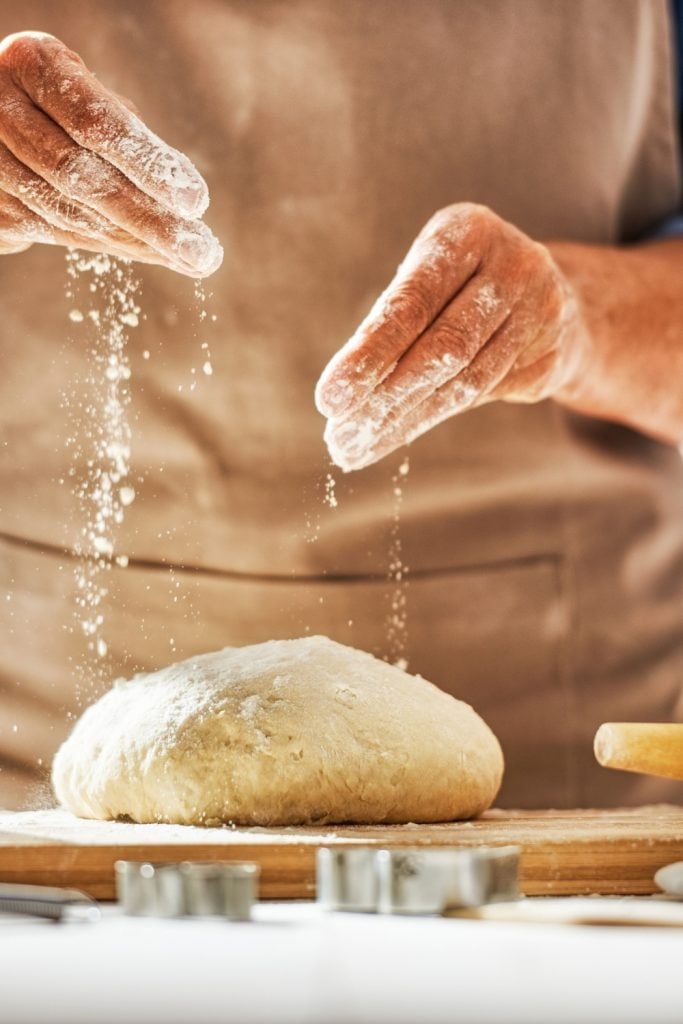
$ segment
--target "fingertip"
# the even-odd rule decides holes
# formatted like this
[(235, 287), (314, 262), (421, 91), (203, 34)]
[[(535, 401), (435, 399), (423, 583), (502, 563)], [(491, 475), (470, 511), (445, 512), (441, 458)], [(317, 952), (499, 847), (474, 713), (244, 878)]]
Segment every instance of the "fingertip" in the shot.
[(314, 403), (317, 410), (321, 415), (327, 417), (328, 415), (328, 407), (325, 399), (324, 386), (320, 379), (316, 385), (314, 391)]
[(323, 438), (328, 450), (329, 456), (333, 463), (345, 473), (351, 472), (355, 468), (349, 459), (345, 451), (337, 442), (334, 432), (336, 424), (330, 419), (326, 425), (323, 435)]
[(0, 255), (11, 255), (23, 252), (29, 249), (34, 243), (31, 241), (25, 241), (14, 243), (10, 242), (6, 242), (0, 239)]
[(204, 278), (214, 273), (222, 263), (224, 255), (223, 247), (207, 226), (201, 222), (187, 222), (177, 230), (174, 249), (181, 262), (188, 267), (187, 273), (192, 276)]
[(206, 278), (212, 275), (219, 269), (223, 262), (224, 256), (224, 250), (218, 239), (214, 238), (214, 244), (210, 252), (206, 265), (200, 271), (199, 278)]
[(196, 185), (182, 187), (178, 193), (178, 202), (179, 212), (184, 216), (190, 219), (200, 219), (207, 212), (210, 202), (208, 186), (201, 177)]
[(337, 378), (327, 378), (324, 373), (316, 385), (315, 394), (315, 403), (319, 412), (328, 418), (337, 417), (348, 411), (353, 403), (353, 387), (348, 380)]
[(347, 417), (329, 419), (323, 435), (331, 458), (345, 473), (365, 468), (382, 457), (376, 453), (380, 440), (376, 424), (368, 418), (356, 419)]
[[(150, 129), (139, 115), (129, 112), (125, 137), (118, 152), (115, 147), (108, 147), (107, 158), (116, 160), (116, 165), (129, 177), (175, 213), (191, 220), (199, 220), (209, 207), (209, 191), (207, 183), (190, 158), (185, 153), (170, 146)], [(142, 167), (138, 166), (146, 150), (148, 154)]]
[(334, 403), (329, 401), (328, 396), (329, 385), (327, 381), (322, 378), (316, 384), (314, 395), (314, 399), (315, 405), (319, 413), (328, 418), (334, 415)]
[(190, 219), (200, 219), (209, 207), (209, 190), (206, 182), (189, 157), (185, 154), (176, 150), (169, 149), (170, 158), (167, 163), (166, 168), (170, 185), (175, 189), (184, 213)]

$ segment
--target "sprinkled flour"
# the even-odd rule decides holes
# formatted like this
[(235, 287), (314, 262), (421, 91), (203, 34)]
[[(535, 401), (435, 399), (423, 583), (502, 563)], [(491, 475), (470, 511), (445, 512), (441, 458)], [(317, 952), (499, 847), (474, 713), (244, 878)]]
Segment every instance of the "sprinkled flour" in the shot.
[(320, 539), (323, 523), (324, 512), (317, 503), (320, 499), (322, 491), (322, 504), (333, 512), (339, 507), (339, 500), (336, 493), (336, 481), (333, 475), (328, 472), (325, 476), (318, 479), (316, 487), (316, 494), (313, 499), (309, 501), (309, 495), (304, 492), (305, 514), (303, 540), (309, 544), (314, 544)]
[(402, 544), (400, 533), (400, 517), (403, 500), (403, 485), (409, 473), (409, 460), (407, 455), (392, 478), (393, 498), (393, 510), (390, 537), (388, 579), (393, 585), (389, 593), (390, 606), (386, 621), (388, 652), (385, 660), (406, 671), (408, 667), (407, 653), (408, 633), (407, 590), (407, 578), (408, 568), (403, 561)]
[[(190, 369), (190, 380), (187, 390), (194, 393), (201, 375), (208, 377), (213, 376), (214, 368), (210, 348), (208, 341), (199, 339), (197, 332), (195, 336), (200, 344), (199, 366), (193, 365)], [(212, 292), (207, 295), (202, 281), (198, 279), (194, 283), (194, 295), (200, 329), (207, 319), (215, 323), (218, 317), (214, 314), (209, 314), (207, 310), (207, 302), (212, 298)], [(186, 389), (186, 384), (180, 383), (177, 389), (180, 394)]]
[(329, 472), (325, 479), (325, 490), (324, 501), (329, 507), (333, 509), (338, 507), (338, 500), (336, 494), (336, 482), (334, 477)]
[(75, 572), (77, 629), (85, 640), (82, 662), (76, 667), (77, 684), (82, 687), (86, 677), (105, 676), (104, 660), (108, 652), (104, 604), (108, 591), (108, 575), (114, 565), (125, 567), (129, 558), (116, 550), (116, 541), (126, 510), (135, 500), (135, 487), (130, 475), (130, 450), (131, 432), (128, 416), (131, 371), (126, 351), (127, 331), (137, 325), (140, 313), (136, 300), (138, 286), (129, 263), (103, 254), (85, 254), (71, 250), (67, 255), (67, 298), (75, 303), (69, 314), (78, 341), (88, 353), (88, 368), (84, 379), (75, 383), (74, 394), (65, 396), (65, 402), (72, 412), (72, 430), (68, 442), (71, 452), (70, 478), (79, 502), (81, 525), (75, 548), (77, 562)]

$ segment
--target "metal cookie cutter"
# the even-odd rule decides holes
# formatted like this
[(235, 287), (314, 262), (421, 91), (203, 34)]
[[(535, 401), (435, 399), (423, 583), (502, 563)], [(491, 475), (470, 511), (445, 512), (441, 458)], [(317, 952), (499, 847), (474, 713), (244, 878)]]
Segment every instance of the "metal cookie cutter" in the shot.
[(246, 921), (250, 919), (260, 870), (258, 865), (253, 863), (238, 863), (222, 864), (206, 863), (155, 864), (144, 862), (118, 861), (115, 866), (116, 872), (117, 896), (126, 914), (137, 916), (172, 917), (201, 916), (215, 916), (234, 921)]
[(317, 857), (318, 902), (326, 910), (376, 912), (394, 914), (444, 914), (450, 910), (518, 898), (519, 848), (509, 846), (497, 848), (459, 848), (455, 847), (387, 849), (367, 848), (319, 849)]
[(378, 907), (379, 913), (418, 914), (446, 914), (451, 910), (519, 899), (519, 847), (464, 849), (460, 848), (384, 850), (378, 852), (379, 893)]
[(218, 916), (235, 921), (249, 921), (255, 900), (260, 867), (254, 863), (215, 864), (185, 863), (180, 865), (186, 913), (191, 916)]
[(333, 911), (376, 912), (379, 893), (379, 880), (377, 870), (377, 849), (364, 847), (344, 848), (321, 848), (317, 850), (316, 868), (317, 900), (323, 909)]

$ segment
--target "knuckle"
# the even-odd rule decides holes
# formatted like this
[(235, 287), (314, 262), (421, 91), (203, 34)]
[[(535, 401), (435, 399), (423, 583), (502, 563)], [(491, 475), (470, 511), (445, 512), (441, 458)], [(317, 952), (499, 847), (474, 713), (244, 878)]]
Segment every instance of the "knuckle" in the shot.
[(4, 82), (0, 84), (0, 120), (4, 123), (9, 125), (22, 115), (23, 105), (21, 95), (17, 91), (10, 88), (3, 88)]
[(81, 58), (70, 50), (57, 38), (47, 33), (39, 32), (22, 32), (6, 37), (0, 44), (0, 65), (4, 65), (16, 84), (27, 88), (31, 93), (33, 99), (40, 103), (51, 92), (56, 88), (66, 66), (83, 65)]
[(535, 268), (538, 273), (544, 275), (547, 279), (556, 280), (558, 277), (558, 269), (548, 248), (541, 243), (529, 240), (530, 244), (527, 247), (529, 255), (529, 259), (534, 261)]
[(18, 64), (31, 57), (36, 45), (36, 38), (32, 33), (21, 32), (8, 35), (0, 41), (0, 56), (4, 62), (8, 62)]
[(17, 201), (2, 193), (0, 200), (0, 235), (1, 243), (8, 252), (19, 251), (29, 247), (32, 242), (50, 240), (51, 236), (46, 224)]
[(437, 234), (446, 229), (454, 220), (459, 218), (460, 204), (454, 204), (438, 209), (427, 222), (426, 229), (430, 234)]
[(515, 273), (520, 282), (526, 282), (542, 288), (547, 284), (547, 268), (533, 246), (518, 244), (518, 240), (513, 240), (508, 255), (510, 267)]
[(479, 230), (487, 229), (493, 226), (497, 226), (503, 223), (500, 217), (485, 205), (473, 203), (462, 204), (463, 208), (462, 214), (472, 227)]
[(432, 303), (428, 288), (416, 280), (411, 282), (398, 286), (393, 293), (387, 300), (384, 311), (385, 317), (390, 318), (398, 328), (407, 331), (420, 329), (422, 325), (430, 319), (431, 315)]
[(441, 319), (432, 329), (430, 333), (430, 353), (435, 360), (442, 360), (446, 357), (454, 355), (462, 356), (472, 345), (472, 334), (463, 323), (453, 319)]
[(83, 169), (82, 152), (69, 146), (55, 155), (52, 169), (52, 173), (56, 187), (65, 195), (78, 194), (78, 187)]
[(546, 318), (556, 322), (561, 320), (566, 306), (566, 297), (563, 291), (554, 280), (547, 290), (545, 302), (545, 308)]
[(504, 240), (498, 251), (498, 256), (502, 262), (501, 265), (513, 288), (520, 294), (535, 295), (537, 300), (540, 301), (551, 285), (554, 277), (542, 246), (515, 231)]
[(456, 404), (461, 408), (465, 407), (486, 391), (491, 382), (491, 373), (481, 366), (474, 366), (462, 373), (453, 380), (448, 390), (450, 401)]
[(562, 277), (547, 248), (539, 243), (531, 242), (525, 239), (522, 243), (515, 245), (510, 254), (510, 262), (514, 267), (519, 287), (529, 300), (533, 301), (546, 318), (555, 318), (561, 315), (565, 302), (566, 295)]
[(43, 70), (48, 62), (48, 41), (54, 38), (43, 33), (33, 32), (21, 32), (6, 37), (0, 44), (0, 58), (12, 71), (23, 72), (29, 71), (34, 72)]
[(91, 200), (102, 198), (110, 194), (115, 187), (115, 173), (113, 169), (109, 170), (104, 162), (96, 154), (78, 147), (68, 146), (55, 155), (51, 169), (52, 182), (59, 191), (70, 198)]
[(427, 223), (424, 233), (431, 238), (438, 237), (447, 238), (455, 231), (461, 232), (468, 220), (467, 208), (469, 204), (454, 204), (442, 208), (436, 211)]
[(486, 206), (469, 202), (450, 205), (440, 209), (430, 218), (422, 233), (423, 238), (430, 240), (438, 239), (441, 244), (453, 249), (472, 246), (476, 249), (481, 249), (482, 245), (503, 221)]

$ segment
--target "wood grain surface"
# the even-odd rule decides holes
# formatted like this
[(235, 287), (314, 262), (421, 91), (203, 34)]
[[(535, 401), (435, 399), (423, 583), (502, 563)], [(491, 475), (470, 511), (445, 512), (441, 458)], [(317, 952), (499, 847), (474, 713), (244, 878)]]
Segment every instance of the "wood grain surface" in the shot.
[(261, 865), (260, 898), (309, 899), (315, 897), (315, 853), (318, 846), (360, 844), (390, 847), (430, 845), (445, 846), (517, 845), (521, 847), (521, 886), (526, 895), (614, 894), (639, 895), (655, 892), (653, 875), (662, 865), (683, 859), (683, 807), (663, 805), (621, 810), (531, 811), (490, 811), (476, 821), (431, 825), (266, 829), (207, 828), (86, 821), (59, 810), (32, 812), (0, 812), (0, 882), (59, 885), (78, 888), (99, 899), (114, 899), (114, 864), (117, 859), (148, 860), (158, 863), (184, 860), (224, 862), (239, 860), (255, 861)]

